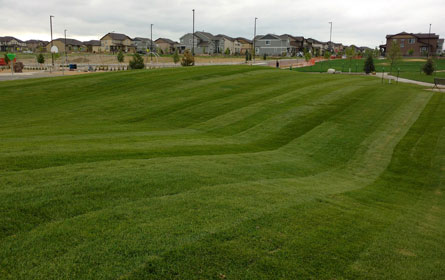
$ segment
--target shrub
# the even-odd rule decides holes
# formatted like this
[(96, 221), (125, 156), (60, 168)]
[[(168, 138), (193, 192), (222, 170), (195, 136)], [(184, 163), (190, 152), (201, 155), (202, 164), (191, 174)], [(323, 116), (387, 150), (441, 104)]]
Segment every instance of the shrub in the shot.
[(124, 55), (122, 51), (119, 51), (118, 56), (117, 54), (117, 58), (118, 62), (123, 63), (124, 61)]
[(423, 67), (423, 72), (427, 75), (432, 75), (435, 70), (434, 68), (434, 64), (432, 59), (428, 59), (424, 66)]
[(134, 54), (132, 59), (129, 63), (130, 70), (131, 69), (144, 69), (145, 67), (143, 59), (141, 55), (137, 53), (135, 54)]
[(43, 64), (45, 62), (45, 58), (44, 58), (43, 54), (39, 54), (37, 57), (37, 61), (39, 64)]
[(370, 53), (367, 58), (364, 65), (364, 71), (367, 75), (368, 74), (375, 71), (375, 68), (372, 55)]
[(267, 53), (263, 54), (263, 60), (266, 60), (267, 58), (267, 54), (265, 54)]
[(190, 66), (194, 66), (195, 63), (194, 58), (190, 50), (186, 50), (184, 53), (184, 55), (181, 62), (181, 65), (185, 67)]
[(8, 56), (6, 55), (8, 54), (4, 54), (4, 60), (6, 64), (9, 64), (10, 60)]
[(325, 51), (324, 56), (325, 59), (329, 59), (331, 57), (331, 53), (329, 51)]
[(311, 53), (306, 51), (304, 54), (305, 61), (308, 62), (312, 57)]
[(412, 50), (411, 48), (408, 52), (409, 56), (413, 56), (414, 52), (413, 48)]
[(176, 65), (180, 60), (179, 54), (177, 49), (176, 49), (174, 54), (173, 56), (173, 60)]
[(230, 55), (230, 50), (228, 47), (225, 51), (225, 55)]

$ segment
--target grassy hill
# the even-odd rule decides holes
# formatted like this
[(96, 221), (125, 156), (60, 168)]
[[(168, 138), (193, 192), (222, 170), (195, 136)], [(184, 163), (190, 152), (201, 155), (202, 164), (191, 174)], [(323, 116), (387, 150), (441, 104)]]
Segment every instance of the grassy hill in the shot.
[(98, 74), (0, 83), (0, 279), (439, 279), (445, 275), (445, 201), (444, 197), (445, 129), (445, 100), (442, 93), (427, 91), (412, 85), (383, 85), (374, 77), (352, 77), (337, 75), (317, 75), (245, 66), (233, 67), (204, 67)]

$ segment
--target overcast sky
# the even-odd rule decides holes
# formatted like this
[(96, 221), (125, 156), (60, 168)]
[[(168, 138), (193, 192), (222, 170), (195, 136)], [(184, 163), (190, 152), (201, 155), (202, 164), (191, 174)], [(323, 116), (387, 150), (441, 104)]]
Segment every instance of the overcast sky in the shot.
[(344, 1), (320, 0), (316, 1), (284, 0), (155, 0), (19, 0), (0, 0), (1, 13), (0, 36), (14, 36), (22, 40), (33, 39), (49, 40), (49, 14), (56, 16), (53, 20), (54, 38), (63, 37), (63, 30), (67, 29), (68, 37), (83, 40), (98, 39), (107, 33), (113, 31), (126, 34), (132, 37), (150, 37), (150, 24), (154, 23), (153, 38), (165, 37), (177, 40), (184, 34), (192, 31), (192, 9), (196, 10), (196, 30), (210, 32), (216, 35), (222, 33), (230, 36), (252, 38), (254, 17), (258, 17), (257, 34), (273, 33), (278, 34), (286, 33), (314, 38), (323, 41), (329, 41), (329, 21), (333, 21), (333, 42), (374, 47), (385, 41), (385, 35), (404, 31), (416, 33), (421, 32), (427, 33), (431, 22), (432, 32), (444, 37), (445, 33), (444, 15), (445, 7), (445, 0), (404, 0)]

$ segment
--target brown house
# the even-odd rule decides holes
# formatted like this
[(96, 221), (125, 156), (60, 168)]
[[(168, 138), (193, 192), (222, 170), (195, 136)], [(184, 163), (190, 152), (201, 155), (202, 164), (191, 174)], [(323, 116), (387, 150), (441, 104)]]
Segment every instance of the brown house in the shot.
[(29, 41), (25, 41), (28, 51), (29, 50), (33, 52), (39, 52), (46, 51), (46, 50), (45, 46), (49, 43), (47, 41), (37, 40), (27, 40)]
[(178, 43), (166, 38), (158, 38), (158, 39), (154, 41), (158, 47), (160, 49), (165, 52), (169, 54), (174, 53), (176, 49), (179, 45), (179, 43)]
[(240, 48), (240, 52), (241, 54), (245, 54), (246, 52), (247, 51), (252, 54), (253, 46), (252, 40), (247, 39), (242, 37), (239, 37), (235, 39), (241, 44)]
[(86, 51), (86, 47), (82, 42), (75, 39), (71, 39), (59, 38), (52, 41), (52, 45), (50, 41), (46, 46), (46, 50), (47, 52), (51, 52), (51, 47), (53, 46), (57, 46), (59, 54), (60, 53), (65, 52), (65, 49), (67, 53), (76, 52), (82, 52)]
[(429, 34), (427, 33), (411, 33), (404, 32), (393, 35), (386, 35), (386, 45), (380, 46), (383, 52), (385, 53), (389, 51), (394, 41), (400, 46), (402, 56), (425, 56), (429, 53), (432, 54), (437, 52), (439, 40), (439, 36), (434, 33)]
[(83, 42), (87, 49), (87, 52), (94, 53), (100, 53), (102, 52), (101, 43), (99, 40), (89, 40), (91, 41), (87, 41)]
[(128, 36), (124, 34), (116, 33), (108, 33), (100, 39), (101, 43), (101, 47), (102, 51), (107, 52), (115, 53), (120, 51), (127, 52), (125, 53), (130, 52), (134, 53), (136, 50), (133, 40)]

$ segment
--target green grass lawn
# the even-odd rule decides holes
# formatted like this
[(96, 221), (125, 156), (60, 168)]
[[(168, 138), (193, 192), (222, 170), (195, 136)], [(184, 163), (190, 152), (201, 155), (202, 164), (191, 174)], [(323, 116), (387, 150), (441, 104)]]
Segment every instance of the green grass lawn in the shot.
[(445, 94), (406, 84), (382, 85), (379, 79), (364, 76), (316, 75), (249, 66), (225, 67), (220, 66), (120, 72), (5, 82), (0, 83), (0, 279), (442, 279), (445, 274), (445, 192), (444, 177), (445, 155)]
[[(400, 77), (432, 83), (434, 81), (434, 77), (443, 77), (445, 72), (437, 72), (430, 76), (424, 74), (421, 70), (425, 62), (418, 59), (401, 59), (392, 70), (393, 75), (397, 75), (397, 72), (400, 68)], [(333, 68), (338, 71), (347, 72), (351, 69), (351, 72), (363, 72), (365, 59), (355, 59), (351, 60), (345, 59), (335, 59), (330, 61), (325, 61), (319, 62), (312, 66), (297, 68), (294, 70), (301, 72), (326, 72), (329, 68)], [(386, 59), (381, 60), (375, 59), (374, 62), (377, 72), (390, 72), (390, 62)], [(435, 59), (435, 68), (440, 71), (445, 69), (445, 59)]]

